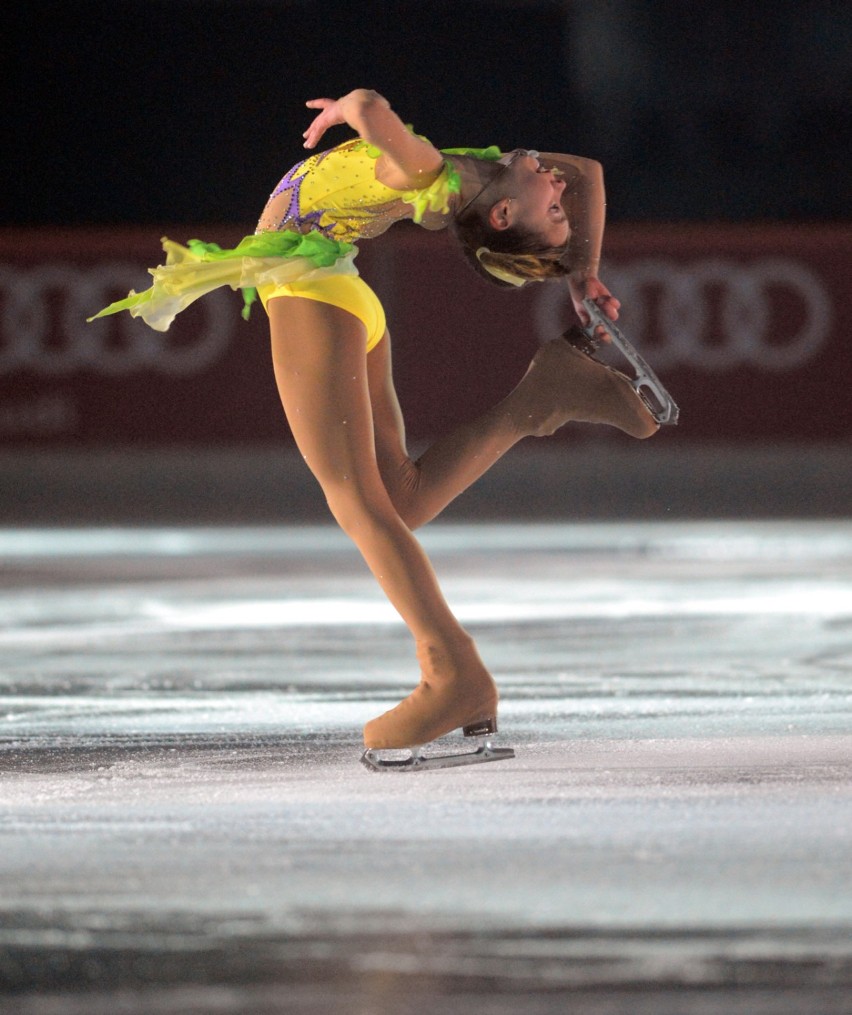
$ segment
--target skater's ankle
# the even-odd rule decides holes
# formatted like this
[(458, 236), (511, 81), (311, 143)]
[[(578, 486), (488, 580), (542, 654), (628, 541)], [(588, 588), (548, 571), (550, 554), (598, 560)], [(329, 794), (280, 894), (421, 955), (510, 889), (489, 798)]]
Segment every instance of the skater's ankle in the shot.
[(417, 639), (415, 645), (418, 658), (421, 662), (432, 660), (450, 659), (475, 651), (475, 644), (473, 639), (466, 631), (461, 631), (450, 636), (430, 636)]
[(449, 639), (425, 639), (416, 641), (416, 653), (420, 665), (422, 678), (428, 682), (435, 680), (443, 681), (468, 680), (487, 673), (486, 669), (479, 655), (475, 642), (471, 636), (464, 632)]

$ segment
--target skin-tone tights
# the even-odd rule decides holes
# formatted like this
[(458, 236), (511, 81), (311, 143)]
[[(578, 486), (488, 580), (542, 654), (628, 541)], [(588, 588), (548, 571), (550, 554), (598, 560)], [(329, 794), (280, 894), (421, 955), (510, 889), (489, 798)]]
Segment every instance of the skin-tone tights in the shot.
[(367, 355), (365, 327), (355, 316), (335, 306), (299, 297), (277, 297), (268, 301), (274, 372), (284, 410), (299, 450), (321, 486), (333, 516), (356, 545), (379, 584), (414, 636), (422, 681), (408, 705), (409, 712), (371, 730), (367, 746), (407, 746), (414, 736), (420, 744), (461, 725), (495, 715), (497, 691), (470, 638), (450, 611), (428, 559), (410, 530), (434, 517), (522, 437), (551, 432), (570, 418), (613, 423), (642, 429), (632, 390), (628, 396), (613, 379), (616, 375), (559, 341), (543, 346), (521, 383), (501, 402), (478, 419), (433, 445), (416, 464), (406, 452), (402, 417), (392, 383), (389, 335)]

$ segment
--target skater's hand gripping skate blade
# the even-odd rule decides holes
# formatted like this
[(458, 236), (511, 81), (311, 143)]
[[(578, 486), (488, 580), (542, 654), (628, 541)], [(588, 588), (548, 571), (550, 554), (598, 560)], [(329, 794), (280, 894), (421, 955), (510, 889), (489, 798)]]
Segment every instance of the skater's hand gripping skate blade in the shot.
[(609, 337), (613, 346), (627, 359), (635, 372), (635, 378), (629, 382), (659, 425), (676, 425), (679, 417), (679, 408), (653, 371), (620, 330), (601, 310), (593, 300), (585, 299), (582, 304), (590, 316), (590, 324), (582, 328), (593, 348), (597, 345), (596, 330), (602, 327)]

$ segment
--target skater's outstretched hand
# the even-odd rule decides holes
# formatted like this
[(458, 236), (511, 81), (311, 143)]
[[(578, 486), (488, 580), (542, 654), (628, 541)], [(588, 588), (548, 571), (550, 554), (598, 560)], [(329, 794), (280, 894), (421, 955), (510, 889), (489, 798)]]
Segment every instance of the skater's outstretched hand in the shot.
[(318, 98), (305, 102), (308, 108), (321, 110), (303, 134), (305, 148), (314, 148), (318, 142), (329, 128), (348, 122), (342, 111), (342, 99)]
[[(595, 302), (605, 316), (614, 321), (618, 319), (619, 315), (620, 301), (611, 295), (608, 289), (597, 277), (589, 275), (579, 277), (572, 274), (569, 278), (569, 289), (575, 310), (582, 324), (587, 327), (590, 322), (590, 317), (583, 305), (583, 300), (589, 298)], [(611, 340), (603, 327), (597, 327), (595, 336), (605, 341)]]
[(306, 107), (319, 111), (312, 122), (303, 133), (305, 148), (314, 148), (328, 129), (345, 123), (362, 139), (380, 150), (383, 157), (376, 161), (376, 179), (393, 189), (404, 190), (428, 187), (444, 168), (444, 156), (426, 140), (414, 134), (393, 110), (387, 100), (376, 91), (358, 87), (340, 98), (316, 98), (306, 102)]

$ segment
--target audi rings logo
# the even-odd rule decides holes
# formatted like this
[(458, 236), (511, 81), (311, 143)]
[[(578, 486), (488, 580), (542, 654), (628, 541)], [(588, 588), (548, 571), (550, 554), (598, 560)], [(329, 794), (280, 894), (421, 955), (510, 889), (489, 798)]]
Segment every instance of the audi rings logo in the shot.
[(143, 289), (146, 277), (134, 264), (106, 263), (87, 268), (48, 263), (29, 269), (0, 265), (0, 375), (26, 370), (47, 376), (62, 376), (85, 370), (104, 375), (123, 376), (150, 369), (169, 376), (185, 376), (200, 372), (224, 353), (233, 331), (234, 308), (228, 292), (214, 292), (199, 302), (204, 321), (187, 336), (187, 329), (159, 333), (125, 313), (86, 323), (86, 318), (132, 288)]
[[(790, 370), (811, 360), (825, 344), (832, 324), (830, 299), (820, 278), (807, 266), (792, 259), (768, 258), (742, 263), (718, 259), (699, 260), (687, 263), (664, 259), (643, 259), (602, 267), (601, 275), (611, 292), (623, 303), (618, 325), (659, 370), (684, 365), (708, 371), (723, 371), (747, 364), (778, 372)], [(563, 326), (566, 298), (564, 289), (542, 286), (539, 292), (536, 315), (540, 335), (550, 337)]]

